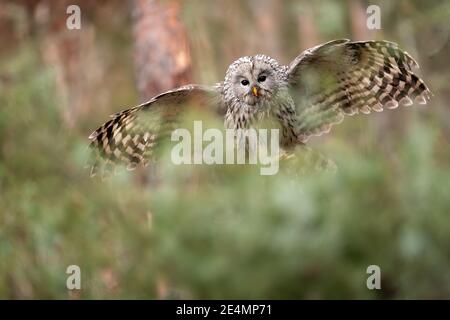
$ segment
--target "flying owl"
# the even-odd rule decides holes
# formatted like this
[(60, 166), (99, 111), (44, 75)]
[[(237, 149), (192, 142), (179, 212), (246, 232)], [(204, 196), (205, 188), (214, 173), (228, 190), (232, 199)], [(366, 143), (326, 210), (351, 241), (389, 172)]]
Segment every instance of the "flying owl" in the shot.
[(129, 170), (141, 164), (147, 164), (158, 142), (172, 130), (176, 128), (180, 113), (186, 108), (199, 105), (210, 109), (223, 119), (225, 128), (234, 130), (261, 127), (269, 120), (280, 128), (279, 142), (282, 149), (290, 149), (299, 144), (305, 144), (310, 137), (328, 133), (332, 125), (341, 122), (346, 115), (365, 114), (396, 108), (400, 105), (410, 106), (414, 101), (425, 105), (430, 98), (430, 91), (422, 80), (411, 70), (419, 65), (408, 53), (401, 50), (396, 43), (385, 41), (366, 41), (352, 42), (346, 38), (328, 42), (306, 50), (299, 55), (288, 65), (281, 65), (274, 59), (262, 54), (241, 57), (229, 66), (223, 82), (210, 86), (190, 84), (160, 94), (142, 104), (115, 114), (90, 135), (91, 147), (98, 155), (92, 166), (91, 175), (97, 173), (101, 165), (125, 164)]

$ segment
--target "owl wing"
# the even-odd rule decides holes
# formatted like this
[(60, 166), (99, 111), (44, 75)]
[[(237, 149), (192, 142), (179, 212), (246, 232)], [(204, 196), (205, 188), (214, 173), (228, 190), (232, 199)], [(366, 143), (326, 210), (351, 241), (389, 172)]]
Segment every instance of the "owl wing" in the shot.
[(430, 91), (422, 80), (412, 72), (412, 67), (419, 67), (415, 60), (406, 52), (399, 49), (396, 43), (385, 41), (372, 41), (350, 42), (347, 38), (328, 42), (305, 51), (292, 61), (287, 68), (290, 92), (296, 104), (296, 109), (299, 127), (297, 128), (300, 142), (306, 142), (310, 136), (319, 135), (329, 132), (331, 125), (341, 122), (345, 115), (353, 115), (359, 113), (369, 114), (373, 111), (380, 112), (385, 108), (390, 109), (396, 108), (400, 105), (411, 105), (414, 101), (424, 105), (430, 97)]
[(110, 120), (106, 122), (88, 137), (91, 141), (90, 146), (95, 156), (90, 164), (92, 177), (102, 168), (104, 173), (109, 171), (117, 164), (126, 165), (130, 171), (140, 164), (147, 164), (159, 142), (165, 137), (170, 136), (170, 132), (176, 128), (179, 115), (184, 109), (190, 107), (201, 108), (205, 107), (222, 114), (223, 110), (220, 93), (222, 85), (218, 84), (213, 86), (187, 85), (159, 94), (147, 102), (112, 115)]

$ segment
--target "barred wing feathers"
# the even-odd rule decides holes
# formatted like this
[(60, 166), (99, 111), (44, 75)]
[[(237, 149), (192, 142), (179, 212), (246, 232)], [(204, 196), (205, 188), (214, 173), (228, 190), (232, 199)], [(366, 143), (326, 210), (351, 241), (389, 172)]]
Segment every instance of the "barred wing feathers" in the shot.
[(341, 122), (345, 115), (353, 115), (359, 113), (367, 114), (396, 108), (400, 105), (410, 106), (414, 101), (420, 104), (426, 104), (430, 97), (430, 92), (423, 80), (413, 73), (412, 69), (418, 66), (417, 62), (407, 53), (398, 48), (396, 43), (385, 41), (371, 41), (351, 42), (346, 39), (332, 41), (305, 51), (294, 60), (288, 67), (289, 80), (291, 92), (297, 106), (297, 116), (299, 121), (298, 134), (301, 142), (306, 142), (310, 136), (323, 134), (329, 132), (332, 124)]
[(185, 106), (193, 106), (213, 108), (220, 112), (219, 94), (220, 84), (214, 86), (187, 85), (159, 94), (147, 102), (132, 108), (113, 114), (111, 119), (102, 125), (89, 136), (91, 140), (90, 146), (96, 156), (91, 165), (91, 176), (95, 175), (101, 169), (107, 172), (117, 164), (126, 165), (130, 171), (140, 164), (147, 164), (150, 159), (155, 148), (161, 138), (170, 135), (170, 131), (176, 128), (178, 116)]

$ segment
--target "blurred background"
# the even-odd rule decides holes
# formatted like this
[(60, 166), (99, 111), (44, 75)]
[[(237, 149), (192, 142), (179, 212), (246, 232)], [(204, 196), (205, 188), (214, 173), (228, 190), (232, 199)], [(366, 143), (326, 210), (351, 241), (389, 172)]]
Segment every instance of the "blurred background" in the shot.
[[(31, 0), (13, 1), (0, 0), (0, 237), (0, 299), (224, 298), (259, 299), (359, 299), (450, 298), (450, 73), (450, 1), (302, 1), (288, 0), (208, 1), (144, 0), (122, 1)], [(151, 169), (157, 172), (156, 183), (147, 169), (121, 173), (109, 179), (90, 178), (85, 166), (89, 134), (116, 112), (142, 102), (162, 91), (191, 82), (208, 84), (222, 81), (227, 66), (240, 56), (265, 52), (286, 65), (304, 49), (337, 38), (390, 40), (398, 43), (420, 63), (419, 73), (435, 95), (427, 106), (416, 105), (367, 116), (359, 115), (349, 118), (327, 135), (311, 140), (311, 147), (336, 162), (338, 173), (317, 172), (302, 164), (280, 169), (278, 175), (261, 177), (257, 169), (244, 167), (172, 166), (167, 159)], [(66, 289), (66, 267), (75, 264), (81, 268), (81, 290)], [(381, 30), (368, 30), (366, 8), (373, 3), (381, 8)], [(381, 270), (381, 290), (369, 290), (366, 285), (368, 265), (378, 265)], [(74, 4), (81, 8), (81, 29), (67, 29), (67, 6)]]

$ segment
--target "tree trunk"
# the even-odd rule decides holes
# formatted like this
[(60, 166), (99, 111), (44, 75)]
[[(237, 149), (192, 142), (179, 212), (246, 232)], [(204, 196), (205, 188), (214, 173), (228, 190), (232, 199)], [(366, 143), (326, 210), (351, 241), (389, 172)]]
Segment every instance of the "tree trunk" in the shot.
[(141, 100), (147, 100), (154, 95), (181, 85), (187, 84), (192, 81), (191, 62), (187, 34), (185, 29), (179, 17), (180, 9), (180, 4), (176, 1), (138, 0), (134, 0), (132, 4), (133, 35), (134, 37), (134, 57), (136, 72), (137, 86)]

